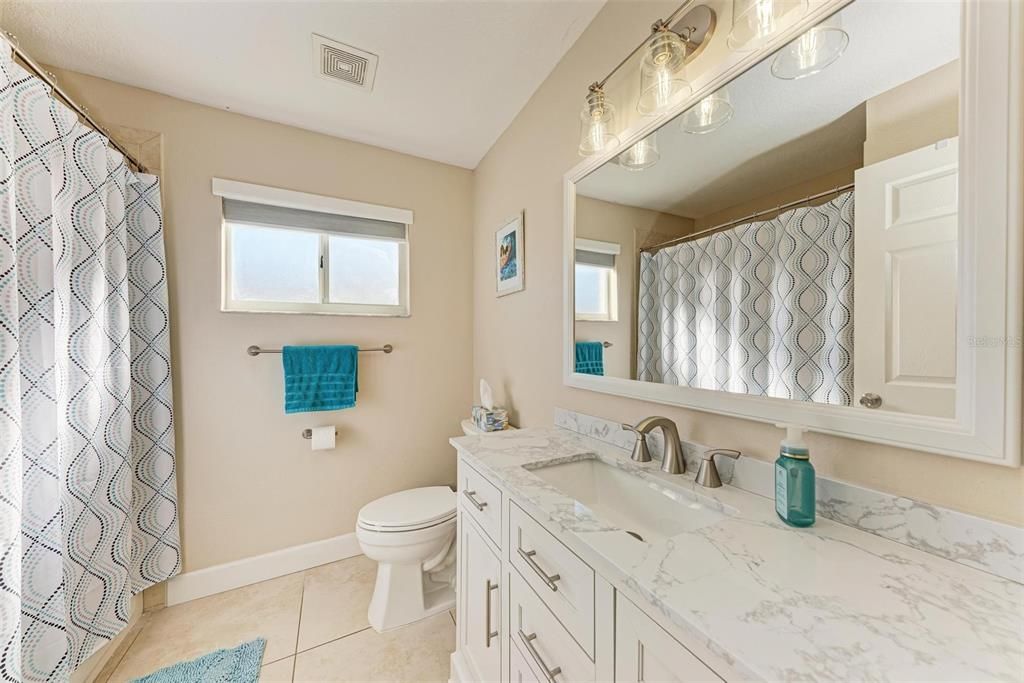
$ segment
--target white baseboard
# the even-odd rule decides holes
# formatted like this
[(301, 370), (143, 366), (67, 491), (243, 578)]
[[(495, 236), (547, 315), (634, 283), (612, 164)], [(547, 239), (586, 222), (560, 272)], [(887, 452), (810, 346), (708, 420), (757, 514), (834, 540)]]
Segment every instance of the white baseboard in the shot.
[(288, 548), (257, 556), (181, 574), (167, 581), (167, 606), (174, 605), (278, 577), (362, 554), (354, 532), (320, 541)]

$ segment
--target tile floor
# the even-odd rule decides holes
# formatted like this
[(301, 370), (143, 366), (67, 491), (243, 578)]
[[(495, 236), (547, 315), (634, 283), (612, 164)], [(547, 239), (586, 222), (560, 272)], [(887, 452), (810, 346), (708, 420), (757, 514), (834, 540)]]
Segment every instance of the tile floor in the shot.
[(233, 646), (260, 636), (267, 640), (260, 683), (320, 681), (448, 681), (449, 657), (455, 645), (454, 615), (445, 613), (385, 634), (376, 633), (367, 623), (367, 610), (375, 580), (376, 563), (360, 556), (146, 614), (138, 634), (108, 679), (96, 683), (123, 683), (179, 661), (195, 658), (218, 648)]

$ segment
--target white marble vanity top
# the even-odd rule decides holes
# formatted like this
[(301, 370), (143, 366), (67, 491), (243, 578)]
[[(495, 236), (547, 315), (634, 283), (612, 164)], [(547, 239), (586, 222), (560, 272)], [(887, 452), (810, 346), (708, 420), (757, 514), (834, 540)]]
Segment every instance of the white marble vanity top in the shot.
[[(688, 635), (728, 662), (741, 676), (766, 680), (923, 681), (1024, 680), (1024, 586), (823, 518), (809, 529), (789, 528), (776, 517), (772, 500), (728, 486), (711, 490), (695, 485), (691, 474), (662, 475), (656, 462), (643, 465), (632, 462), (622, 449), (567, 430), (530, 428), (514, 432), (451, 439), (466, 461), (507, 491), (541, 522), (562, 533), (560, 537), (610, 582), (640, 595)], [(712, 525), (681, 533), (657, 544), (642, 543), (598, 519), (522, 466), (592, 457), (716, 500), (734, 513)]]

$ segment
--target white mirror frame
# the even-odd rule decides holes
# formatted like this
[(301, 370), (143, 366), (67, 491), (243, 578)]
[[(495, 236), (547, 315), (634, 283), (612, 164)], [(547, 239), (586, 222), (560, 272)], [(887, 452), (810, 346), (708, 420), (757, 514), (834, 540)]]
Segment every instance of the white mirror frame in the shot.
[[(704, 97), (730, 81), (817, 22), (849, 4), (853, 0), (822, 0), (813, 3), (808, 14), (761, 50), (743, 55), (733, 55), (692, 79), (693, 95), (668, 112), (638, 122), (620, 135), (622, 144), (609, 152), (585, 159), (565, 175), (563, 303), (564, 337), (563, 374), (565, 386), (766, 422), (795, 422), (824, 433), (1014, 467), (1021, 464), (1022, 396), (1022, 345), (1024, 341), (1024, 209), (1024, 11), (1024, 4), (1014, 0), (964, 0), (962, 14), (959, 201), (959, 272), (965, 274), (958, 296), (957, 324), (957, 417), (950, 419), (884, 412), (860, 407), (837, 406), (574, 373), (574, 230), (576, 184), (591, 172)], [(969, 338), (987, 340), (985, 345), (968, 345)], [(725, 41), (724, 30), (712, 40)]]

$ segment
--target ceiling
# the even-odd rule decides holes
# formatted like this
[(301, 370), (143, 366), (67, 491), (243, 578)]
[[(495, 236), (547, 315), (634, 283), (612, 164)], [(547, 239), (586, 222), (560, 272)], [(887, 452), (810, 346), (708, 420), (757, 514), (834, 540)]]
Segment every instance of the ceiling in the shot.
[(689, 217), (698, 218), (814, 178), (861, 163), (865, 129), (865, 102), (872, 97), (959, 58), (959, 3), (938, 1), (897, 3), (856, 2), (838, 14), (851, 40), (841, 58), (819, 74), (795, 81), (783, 81), (771, 75), (769, 58), (726, 85), (735, 113), (732, 119), (716, 131), (703, 135), (686, 134), (675, 120), (656, 131), (661, 159), (654, 167), (641, 171), (630, 171), (608, 162), (578, 184), (578, 192), (587, 197)]
[[(473, 169), (601, 8), (605, 0), (495, 0), (296, 2), (175, 2), (139, 0), (132, 2), (3, 0), (2, 27), (18, 36), (21, 44), (37, 61), (178, 97), (182, 99)], [(313, 32), (380, 56), (372, 94), (320, 78), (314, 71)]]

